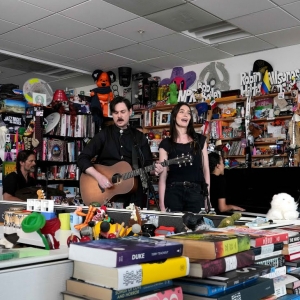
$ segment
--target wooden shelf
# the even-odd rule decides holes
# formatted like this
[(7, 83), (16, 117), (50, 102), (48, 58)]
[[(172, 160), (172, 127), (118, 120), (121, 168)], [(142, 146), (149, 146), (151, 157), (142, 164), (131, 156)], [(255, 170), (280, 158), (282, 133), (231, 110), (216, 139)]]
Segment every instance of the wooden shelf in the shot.
[(244, 116), (243, 118), (233, 117), (230, 117), (226, 118), (213, 119), (210, 121), (219, 121), (230, 122), (234, 122), (235, 119), (240, 119), (245, 120)]
[(246, 137), (234, 137), (232, 138), (220, 138), (221, 141), (229, 141), (240, 140)]
[[(255, 146), (261, 145), (276, 144), (278, 143), (276, 143), (276, 139), (275, 141), (254, 141)], [(283, 140), (283, 144), (286, 143), (290, 142), (287, 140)], [(280, 145), (282, 144), (277, 144), (279, 145)]]
[(271, 122), (275, 120), (285, 119), (289, 119), (293, 117), (293, 115), (283, 115), (285, 116), (280, 116), (272, 118), (267, 118), (255, 119), (251, 119), (250, 122)]
[(252, 155), (252, 158), (260, 158), (275, 157), (287, 157), (287, 155), (285, 154), (280, 154), (276, 155), (272, 154), (267, 154), (269, 155)]
[(247, 97), (234, 98), (228, 97), (224, 97), (226, 98), (216, 98), (215, 101), (219, 104), (233, 102), (243, 102), (247, 100)]
[(245, 155), (229, 155), (224, 158), (245, 158)]
[[(152, 126), (145, 126), (144, 129), (161, 129), (168, 128), (170, 127), (169, 123), (168, 125), (164, 125)], [(194, 128), (201, 128), (203, 125), (204, 124), (194, 124)]]
[[(268, 98), (272, 98), (278, 96), (278, 93), (271, 93), (273, 94), (267, 94), (258, 96), (254, 96), (253, 95), (252, 100), (258, 100)], [(287, 96), (291, 96), (291, 92), (285, 92), (284, 95)]]

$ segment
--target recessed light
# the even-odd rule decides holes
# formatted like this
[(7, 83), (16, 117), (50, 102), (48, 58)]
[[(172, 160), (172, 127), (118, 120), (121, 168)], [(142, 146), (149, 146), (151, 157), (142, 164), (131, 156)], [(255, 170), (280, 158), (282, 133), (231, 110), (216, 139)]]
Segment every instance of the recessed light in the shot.
[(146, 31), (143, 30), (138, 30), (138, 33), (142, 34)]

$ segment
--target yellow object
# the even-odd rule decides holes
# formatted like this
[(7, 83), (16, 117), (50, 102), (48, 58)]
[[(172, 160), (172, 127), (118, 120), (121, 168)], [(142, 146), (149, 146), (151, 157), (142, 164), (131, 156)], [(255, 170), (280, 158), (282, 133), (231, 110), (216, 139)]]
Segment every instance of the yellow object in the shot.
[[(122, 225), (118, 224), (110, 224), (110, 229), (108, 233), (114, 233), (114, 235), (117, 231), (117, 229), (121, 229), (119, 233), (119, 237), (122, 237), (127, 235), (131, 231), (132, 227), (119, 227)], [(94, 237), (96, 240), (99, 236), (100, 232), (100, 226), (102, 222), (103, 221), (101, 221), (97, 223), (94, 228)]]
[(61, 224), (60, 229), (63, 230), (68, 230), (72, 229), (70, 227), (70, 213), (60, 213), (59, 215), (59, 219)]

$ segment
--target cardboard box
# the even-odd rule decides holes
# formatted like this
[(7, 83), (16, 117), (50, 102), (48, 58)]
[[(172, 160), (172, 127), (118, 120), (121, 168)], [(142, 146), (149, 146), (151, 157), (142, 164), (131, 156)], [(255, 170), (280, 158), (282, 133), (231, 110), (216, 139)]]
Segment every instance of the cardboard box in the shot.
[(5, 100), (0, 100), (0, 112), (11, 113), (21, 114), (25, 114), (25, 110), (27, 103), (26, 101), (9, 99), (3, 99)]

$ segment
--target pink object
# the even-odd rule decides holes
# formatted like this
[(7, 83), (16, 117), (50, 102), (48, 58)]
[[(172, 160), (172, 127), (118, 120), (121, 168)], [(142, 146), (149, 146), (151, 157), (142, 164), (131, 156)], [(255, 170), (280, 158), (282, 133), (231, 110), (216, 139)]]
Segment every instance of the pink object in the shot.
[(68, 101), (68, 99), (64, 91), (65, 90), (56, 90), (53, 95), (53, 101), (55, 102), (59, 102)]

